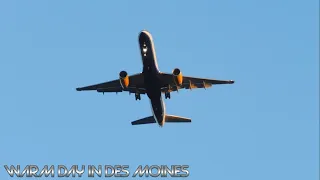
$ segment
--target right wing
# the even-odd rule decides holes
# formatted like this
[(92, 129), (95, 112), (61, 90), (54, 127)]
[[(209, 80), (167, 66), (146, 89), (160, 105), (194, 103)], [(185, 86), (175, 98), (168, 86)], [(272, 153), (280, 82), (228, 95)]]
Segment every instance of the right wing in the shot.
[(175, 82), (174, 81), (174, 76), (171, 74), (165, 73), (161, 73), (160, 76), (162, 79), (164, 83), (164, 87), (162, 87), (162, 92), (169, 92), (176, 91), (183, 88), (184, 89), (204, 88), (209, 88), (213, 86), (211, 85), (226, 84), (232, 84), (235, 82), (232, 80), (220, 80), (214, 79), (202, 78), (187, 76), (183, 76), (183, 81), (181, 86), (177, 86)]
[(131, 93), (135, 93), (138, 92), (141, 94), (145, 94), (146, 92), (146, 90), (144, 86), (144, 80), (142, 72), (131, 76), (129, 76), (129, 85), (127, 88), (123, 89), (120, 83), (120, 80), (115, 80), (107, 82), (101, 83), (83, 87), (76, 88), (77, 91), (82, 91), (95, 90), (98, 92), (118, 92), (127, 91)]

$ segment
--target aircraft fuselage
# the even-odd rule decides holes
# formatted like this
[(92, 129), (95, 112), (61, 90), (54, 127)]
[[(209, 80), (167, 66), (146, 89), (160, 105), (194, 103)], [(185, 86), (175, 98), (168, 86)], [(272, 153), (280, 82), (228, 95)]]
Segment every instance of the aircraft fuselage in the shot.
[(143, 67), (144, 82), (146, 87), (147, 92), (147, 96), (149, 97), (153, 114), (153, 116), (158, 124), (162, 127), (165, 122), (165, 105), (161, 95), (161, 91), (162, 83), (160, 79), (158, 76), (160, 72), (158, 67), (156, 55), (153, 41), (152, 37), (150, 33), (146, 31), (142, 31), (139, 35), (139, 45), (142, 59)]

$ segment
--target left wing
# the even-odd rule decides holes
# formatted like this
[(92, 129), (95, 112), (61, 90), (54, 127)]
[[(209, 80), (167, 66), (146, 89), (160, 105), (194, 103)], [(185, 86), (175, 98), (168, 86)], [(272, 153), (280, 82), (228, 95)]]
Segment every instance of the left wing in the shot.
[(129, 91), (130, 93), (134, 93), (138, 92), (141, 94), (145, 94), (146, 92), (144, 85), (144, 80), (142, 72), (131, 76), (129, 76), (129, 85), (127, 88), (123, 89), (120, 83), (120, 80), (114, 80), (102, 83), (92, 85), (78, 88), (75, 89), (78, 91), (82, 91), (95, 90), (98, 92), (116, 92)]
[(232, 84), (235, 82), (232, 80), (218, 80), (214, 79), (200, 78), (187, 76), (183, 76), (183, 81), (181, 86), (177, 86), (174, 80), (174, 76), (171, 74), (165, 73), (161, 73), (160, 76), (164, 83), (164, 85), (162, 89), (163, 92), (169, 92), (176, 91), (183, 88), (185, 89), (204, 88), (209, 88), (213, 85), (220, 84)]

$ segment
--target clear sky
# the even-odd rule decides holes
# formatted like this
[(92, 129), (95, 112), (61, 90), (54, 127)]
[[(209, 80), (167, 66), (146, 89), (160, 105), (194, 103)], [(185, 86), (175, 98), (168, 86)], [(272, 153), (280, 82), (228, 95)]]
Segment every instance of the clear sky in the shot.
[[(190, 180), (208, 179), (215, 180), (284, 180), (310, 180), (319, 179), (319, 1), (278, 0), (262, 1), (247, 0), (201, 1), (170, 1), (125, 0), (113, 1), (100, 0), (92, 1), (61, 0), (49, 1), (42, 0), (20, 1), (0, 1), (0, 100), (0, 142), (0, 179), (13, 179), (5, 171), (3, 165), (31, 164), (42, 165), (80, 165), (129, 164), (131, 173), (138, 165), (185, 164), (190, 165)], [(177, 66), (184, 75), (211, 78), (236, 80), (234, 85), (217, 85), (210, 89), (186, 90), (171, 94), (171, 100), (165, 100), (167, 113), (192, 118), (192, 124), (167, 124), (162, 128), (156, 125), (132, 126), (130, 122), (152, 114), (147, 96), (142, 96), (142, 101), (135, 101), (134, 95), (112, 93), (103, 95), (96, 92), (76, 92), (76, 87), (117, 79), (120, 71), (125, 70), (130, 74), (141, 72), (142, 66), (138, 46), (138, 34), (145, 28), (153, 34), (160, 71), (170, 72)]]

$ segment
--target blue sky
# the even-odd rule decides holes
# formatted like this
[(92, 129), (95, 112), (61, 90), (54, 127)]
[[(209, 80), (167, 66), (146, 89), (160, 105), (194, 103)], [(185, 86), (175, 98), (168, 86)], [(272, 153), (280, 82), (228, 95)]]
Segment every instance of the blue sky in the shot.
[[(2, 166), (6, 164), (70, 165), (129, 164), (131, 172), (140, 164), (189, 164), (190, 176), (186, 179), (252, 180), (319, 179), (319, 4), (317, 0), (303, 1), (276, 0), (264, 1), (245, 0), (241, 1), (148, 1), (144, 0), (96, 1), (55, 1), (34, 0), (30, 1), (0, 1), (0, 55), (1, 99), (0, 152), (0, 178), (11, 179)], [(144, 29), (150, 31), (154, 37), (160, 71), (170, 72), (177, 66), (185, 75), (221, 79), (234, 79), (236, 84), (215, 86), (210, 89), (187, 90), (172, 94), (170, 100), (166, 100), (167, 113), (192, 118), (192, 124), (166, 124), (162, 129), (155, 125), (131, 126), (131, 121), (151, 115), (149, 101), (145, 95), (140, 102), (125, 93), (104, 95), (94, 92), (75, 92), (76, 87), (98, 83), (118, 78), (119, 71), (125, 70), (130, 74), (141, 72), (141, 60), (138, 47), (138, 33)]]

